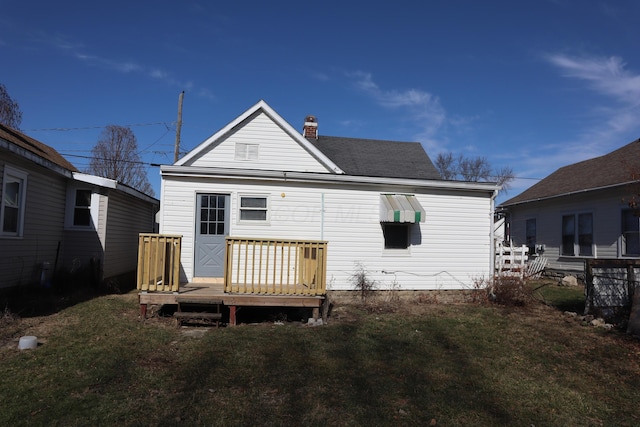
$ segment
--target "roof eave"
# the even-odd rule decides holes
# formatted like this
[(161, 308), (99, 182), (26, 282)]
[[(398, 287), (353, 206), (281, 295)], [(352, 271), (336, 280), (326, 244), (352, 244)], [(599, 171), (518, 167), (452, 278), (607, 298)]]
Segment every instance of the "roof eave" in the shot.
[(129, 186), (121, 183), (116, 180), (83, 173), (73, 173), (73, 177), (76, 181), (98, 186), (103, 188), (114, 189), (142, 200), (151, 204), (159, 205), (159, 200)]
[(460, 190), (476, 192), (485, 192), (493, 197), (500, 188), (496, 183), (489, 183), (454, 181), (418, 179), (412, 178), (393, 178), (360, 176), (311, 172), (251, 170), (230, 168), (188, 167), (173, 165), (161, 165), (160, 170), (162, 177), (170, 177), (229, 178), (243, 180), (289, 181), (298, 182), (335, 183), (344, 183), (378, 185), (411, 186), (415, 187), (445, 190)]
[(35, 163), (67, 178), (72, 178), (73, 171), (63, 167), (13, 143), (0, 138), (0, 148), (3, 148), (11, 152)]
[(628, 185), (640, 183), (640, 180), (634, 180), (621, 183), (613, 184), (610, 185), (585, 189), (548, 196), (536, 198), (529, 199), (512, 203), (502, 203), (499, 207), (510, 207), (530, 203), (545, 201), (561, 197), (576, 195), (587, 193), (593, 191), (604, 190), (623, 186)]

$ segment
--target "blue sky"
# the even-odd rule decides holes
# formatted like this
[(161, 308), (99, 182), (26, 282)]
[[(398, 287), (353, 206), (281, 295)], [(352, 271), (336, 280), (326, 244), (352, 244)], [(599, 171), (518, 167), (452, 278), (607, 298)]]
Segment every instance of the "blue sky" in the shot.
[[(640, 137), (640, 3), (636, 0), (603, 1), (575, 0), (325, 1), (308, 3), (293, 1), (125, 1), (93, 2), (0, 0), (0, 51), (2, 55), (0, 81), (23, 109), (22, 131), (58, 150), (81, 170), (88, 166), (88, 157), (104, 126), (111, 124), (132, 127), (145, 162), (172, 164), (179, 93), (184, 90), (182, 150), (189, 151), (262, 98), (293, 126), (301, 130), (305, 115), (312, 114), (318, 118), (320, 134), (421, 142), (433, 160), (442, 151), (487, 157), (494, 167), (511, 166), (518, 177), (507, 197), (512, 197), (561, 166), (607, 153)], [(148, 166), (149, 179), (160, 196), (159, 168)]]

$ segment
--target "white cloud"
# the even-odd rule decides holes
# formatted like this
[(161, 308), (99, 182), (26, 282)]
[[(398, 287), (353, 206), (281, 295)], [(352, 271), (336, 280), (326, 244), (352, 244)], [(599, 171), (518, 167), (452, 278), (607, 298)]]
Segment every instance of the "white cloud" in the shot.
[[(190, 81), (181, 81), (173, 78), (169, 72), (156, 67), (151, 67), (131, 61), (121, 61), (86, 53), (82, 44), (71, 40), (67, 37), (63, 35), (57, 34), (49, 36), (40, 32), (36, 36), (37, 41), (50, 45), (71, 55), (75, 58), (87, 64), (107, 68), (123, 74), (136, 73), (148, 76), (156, 80), (161, 81), (170, 86), (176, 87), (188, 91), (194, 91), (195, 84)], [(195, 92), (197, 96), (213, 99), (214, 95), (206, 88), (198, 88)]]
[(574, 56), (563, 54), (549, 54), (543, 58), (558, 69), (564, 77), (584, 83), (589, 92), (598, 95), (601, 99), (586, 104), (586, 112), (589, 116), (587, 125), (571, 139), (550, 147), (540, 147), (537, 155), (541, 157), (539, 162), (532, 158), (522, 162), (534, 173), (539, 170), (562, 166), (605, 154), (627, 143), (637, 136), (640, 131), (640, 75), (628, 69), (624, 60), (620, 57)]
[(608, 57), (572, 57), (560, 54), (546, 56), (549, 62), (562, 70), (565, 76), (586, 81), (594, 91), (602, 95), (607, 96), (618, 102), (634, 106), (640, 105), (640, 75), (634, 75), (626, 69), (626, 64), (622, 58), (614, 56)]
[(373, 98), (380, 105), (392, 109), (404, 109), (408, 111), (415, 124), (420, 130), (416, 136), (425, 146), (428, 151), (440, 151), (445, 143), (439, 135), (447, 121), (447, 114), (438, 97), (418, 89), (410, 89), (403, 91), (381, 89), (374, 81), (370, 73), (359, 72), (348, 73), (348, 76), (354, 79), (357, 88)]

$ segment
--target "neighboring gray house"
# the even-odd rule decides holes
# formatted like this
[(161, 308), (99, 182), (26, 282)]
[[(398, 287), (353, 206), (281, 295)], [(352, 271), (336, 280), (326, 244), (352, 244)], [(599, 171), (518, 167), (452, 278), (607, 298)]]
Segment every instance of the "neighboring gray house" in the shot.
[(260, 101), (202, 143), (173, 165), (162, 165), (162, 208), (160, 214), (160, 233), (182, 236), (181, 276), (183, 282), (212, 282), (223, 277), (225, 254), (225, 236), (270, 239), (303, 239), (327, 242), (327, 288), (331, 290), (355, 290), (353, 272), (359, 264), (380, 289), (427, 290), (472, 288), (476, 280), (493, 275), (493, 249), (492, 238), (494, 201), (498, 188), (495, 184), (443, 181), (420, 143), (323, 136), (318, 134), (318, 123), (312, 115), (306, 118), (302, 132), (293, 128), (264, 101)]
[(159, 207), (159, 201), (127, 186), (111, 180), (81, 173), (54, 149), (20, 132), (0, 124), (0, 289), (33, 284), (49, 286), (56, 272), (63, 270), (73, 273), (90, 270), (93, 278), (101, 282), (136, 270), (138, 233), (155, 231), (155, 215)]
[(526, 244), (532, 253), (543, 254), (548, 260), (548, 268), (568, 272), (584, 271), (584, 260), (591, 258), (640, 258), (640, 231), (638, 213), (629, 207), (629, 200), (640, 193), (640, 140), (636, 140), (621, 148), (603, 156), (573, 164), (561, 168), (517, 196), (502, 203), (498, 208), (506, 217), (506, 239), (518, 245)]

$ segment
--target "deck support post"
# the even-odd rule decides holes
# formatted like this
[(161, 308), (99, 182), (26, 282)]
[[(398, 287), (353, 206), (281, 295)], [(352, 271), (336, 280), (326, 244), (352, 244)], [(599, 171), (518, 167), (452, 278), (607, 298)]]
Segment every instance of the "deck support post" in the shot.
[(318, 307), (314, 307), (312, 310), (312, 316), (315, 322), (316, 321), (317, 321), (320, 316), (320, 312)]
[(232, 306), (229, 306), (230, 313), (229, 314), (229, 325), (232, 326), (236, 326), (236, 308), (238, 308), (234, 305), (230, 305)]
[(146, 319), (147, 309), (147, 304), (140, 304), (140, 316), (142, 320), (144, 320)]

